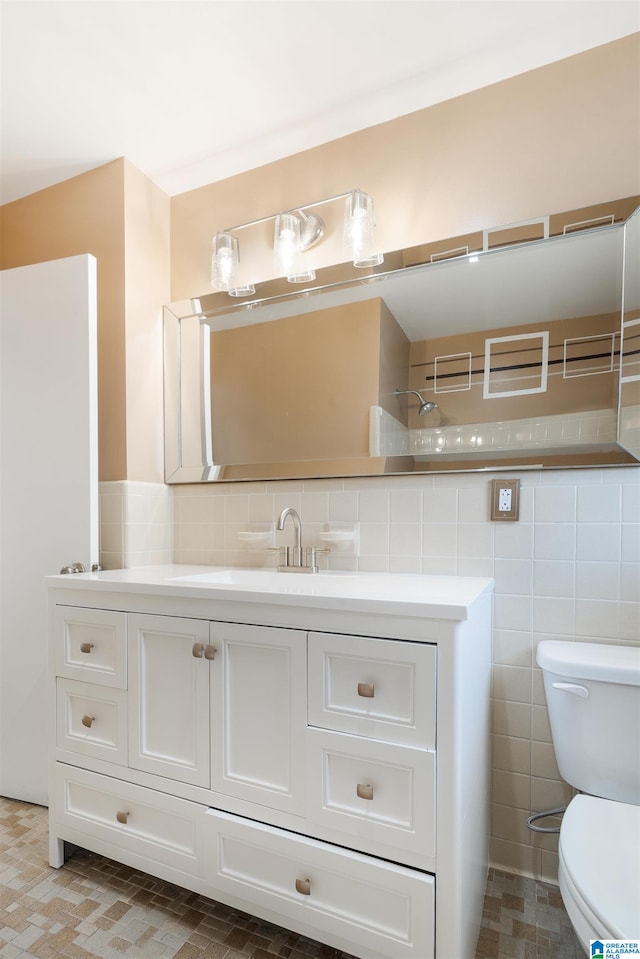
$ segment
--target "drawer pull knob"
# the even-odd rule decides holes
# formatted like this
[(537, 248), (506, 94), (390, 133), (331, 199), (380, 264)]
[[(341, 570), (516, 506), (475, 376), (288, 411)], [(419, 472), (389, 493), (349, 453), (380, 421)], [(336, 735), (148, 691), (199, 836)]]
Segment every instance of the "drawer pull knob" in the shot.
[(83, 642), (80, 647), (81, 653), (86, 654), (90, 654), (91, 650), (94, 648), (94, 644), (87, 642)]
[(129, 812), (122, 811), (118, 811), (116, 817), (118, 822), (122, 824), (127, 824), (128, 820)]
[(204, 658), (208, 660), (214, 660), (217, 650), (215, 646), (211, 645), (207, 645), (204, 650)]
[(358, 696), (366, 698), (373, 698), (375, 689), (374, 684), (370, 683), (358, 683), (357, 690)]
[(358, 783), (356, 791), (358, 797), (365, 800), (373, 800), (373, 786), (369, 784), (362, 784)]
[(310, 895), (311, 889), (311, 883), (309, 879), (296, 879), (295, 883), (295, 887), (297, 892), (302, 895)]
[(202, 658), (204, 654), (205, 648), (202, 643), (197, 642), (193, 644), (192, 653), (193, 657), (198, 658)]
[(92, 724), (95, 720), (95, 717), (86, 714), (82, 716), (81, 722), (86, 728), (91, 728)]

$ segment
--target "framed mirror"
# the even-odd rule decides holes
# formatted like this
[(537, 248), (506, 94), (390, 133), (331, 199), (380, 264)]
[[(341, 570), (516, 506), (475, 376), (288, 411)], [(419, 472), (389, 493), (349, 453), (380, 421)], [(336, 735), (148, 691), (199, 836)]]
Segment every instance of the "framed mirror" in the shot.
[(617, 465), (640, 461), (640, 218), (635, 197), (600, 206), (385, 254), (385, 263), (365, 275), (347, 263), (319, 271), (317, 281), (301, 289), (278, 280), (262, 284), (256, 296), (238, 301), (221, 292), (166, 306), (164, 313), (166, 481), (173, 483), (375, 475), (408, 472)]

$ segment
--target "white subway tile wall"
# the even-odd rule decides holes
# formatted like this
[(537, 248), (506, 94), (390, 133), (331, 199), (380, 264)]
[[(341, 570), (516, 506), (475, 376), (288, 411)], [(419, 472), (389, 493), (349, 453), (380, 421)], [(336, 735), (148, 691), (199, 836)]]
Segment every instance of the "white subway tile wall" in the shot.
[(100, 537), (100, 562), (104, 569), (115, 569), (168, 563), (173, 561), (174, 548), (173, 507), (173, 490), (162, 484), (121, 481), (99, 483)]
[[(590, 441), (615, 442), (617, 426), (615, 411), (609, 409), (592, 411), (512, 420), (508, 422), (482, 423), (407, 430), (409, 451), (418, 457), (440, 451), (458, 454), (474, 452), (479, 449), (523, 451), (535, 448), (548, 450), (565, 448), (568, 441), (583, 444)], [(387, 414), (385, 419), (373, 420), (370, 434), (375, 440), (369, 444), (371, 455), (400, 455), (408, 450), (402, 446), (402, 426), (398, 422), (395, 431), (389, 422), (394, 419)], [(634, 420), (631, 413), (627, 429), (633, 429)], [(633, 407), (637, 418), (637, 407)]]
[[(493, 473), (414, 475), (355, 479), (179, 486), (173, 490), (175, 562), (241, 566), (271, 566), (275, 555), (238, 537), (238, 533), (273, 527), (281, 509), (295, 506), (303, 521), (303, 544), (324, 546), (319, 534), (331, 524), (359, 524), (359, 556), (349, 556), (338, 550), (320, 556), (320, 563), (328, 569), (493, 576), (495, 580), (494, 612), (492, 865), (553, 882), (557, 874), (557, 836), (529, 832), (525, 821), (531, 813), (565, 805), (572, 793), (561, 780), (555, 762), (540, 670), (534, 664), (538, 641), (551, 638), (640, 644), (640, 467), (510, 472), (502, 475), (521, 480), (520, 521), (500, 524), (489, 521), (489, 488)], [(132, 525), (120, 545), (124, 566), (146, 551), (136, 549), (136, 507), (129, 507), (129, 497), (143, 496), (136, 484), (126, 484), (119, 504), (117, 492), (102, 491), (103, 549), (115, 557), (120, 509), (124, 528)], [(271, 545), (290, 542), (291, 530), (272, 536)], [(147, 562), (161, 562), (156, 551), (149, 546)], [(157, 521), (165, 533), (168, 504)], [(154, 488), (161, 501), (163, 488)]]

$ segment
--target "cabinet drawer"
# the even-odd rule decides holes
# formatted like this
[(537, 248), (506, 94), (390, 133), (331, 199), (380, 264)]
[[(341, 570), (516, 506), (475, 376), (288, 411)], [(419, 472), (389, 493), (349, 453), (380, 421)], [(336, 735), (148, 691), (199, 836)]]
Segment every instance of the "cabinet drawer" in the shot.
[(426, 644), (328, 634), (310, 633), (308, 657), (309, 725), (346, 732), (375, 739), (431, 749), (435, 747), (436, 685), (436, 646)]
[(88, 847), (118, 860), (118, 850), (143, 858), (148, 870), (153, 873), (153, 863), (160, 863), (180, 871), (183, 875), (201, 877), (203, 873), (204, 853), (203, 830), (206, 818), (206, 807), (142, 787), (58, 763), (55, 769), (55, 792), (56, 828), (59, 836), (82, 845), (84, 836)]
[(126, 653), (126, 621), (124, 613), (104, 610), (96, 610), (57, 606), (54, 615), (56, 672), (58, 676), (123, 689), (127, 688)]
[(397, 856), (399, 851), (415, 854), (414, 861), (435, 858), (435, 752), (374, 741), (339, 733), (308, 729), (309, 817), (313, 822), (344, 832), (350, 845), (365, 851), (380, 852), (376, 844), (387, 845), (386, 856)]
[(111, 689), (71, 680), (57, 679), (57, 746), (87, 756), (94, 757), (123, 765), (127, 765), (127, 715), (126, 690)]
[(258, 915), (368, 959), (432, 959), (434, 952), (434, 897), (435, 881), (433, 876), (389, 863), (227, 814), (209, 810), (210, 827), (215, 833), (217, 849), (217, 873), (211, 884), (223, 892), (227, 901), (255, 910)]

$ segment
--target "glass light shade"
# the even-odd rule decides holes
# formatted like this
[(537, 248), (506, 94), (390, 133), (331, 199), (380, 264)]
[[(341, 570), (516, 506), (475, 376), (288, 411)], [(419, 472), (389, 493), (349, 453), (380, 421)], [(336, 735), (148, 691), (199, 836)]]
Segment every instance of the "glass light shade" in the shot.
[(236, 237), (228, 233), (217, 233), (213, 240), (213, 247), (211, 273), (211, 285), (215, 290), (228, 291), (238, 286), (238, 268), (239, 264), (238, 241)]
[(300, 233), (300, 218), (294, 213), (281, 213), (276, 218), (274, 232), (274, 255), (277, 272), (281, 277), (297, 274), (297, 263), (301, 248)]
[(301, 270), (295, 273), (288, 275), (287, 279), (289, 283), (296, 284), (300, 283), (311, 282), (316, 279), (316, 272), (312, 268), (307, 270)]
[(251, 296), (255, 294), (255, 286), (252, 284), (245, 284), (245, 285), (229, 289), (229, 296), (236, 297), (240, 297)]
[(346, 203), (344, 227), (344, 241), (349, 250), (355, 267), (364, 268), (378, 265), (383, 262), (383, 255), (375, 250), (375, 216), (373, 200), (369, 195), (359, 190), (354, 190), (347, 198)]

